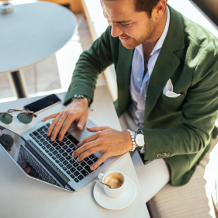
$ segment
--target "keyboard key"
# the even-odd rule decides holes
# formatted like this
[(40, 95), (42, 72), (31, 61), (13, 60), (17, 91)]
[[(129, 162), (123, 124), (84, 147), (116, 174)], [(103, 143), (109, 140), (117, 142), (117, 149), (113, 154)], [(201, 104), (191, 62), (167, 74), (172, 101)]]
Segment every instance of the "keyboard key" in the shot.
[(48, 145), (48, 142), (46, 141), (42, 144), (47, 145)]
[(51, 152), (55, 150), (52, 146), (49, 150), (51, 151)]
[(67, 174), (71, 174), (71, 172), (69, 171), (67, 171)]
[(89, 174), (87, 171), (83, 170), (81, 172), (86, 178), (87, 174), (88, 176)]
[(55, 155), (58, 153), (55, 149), (53, 152), (54, 156)]
[(91, 166), (93, 163), (93, 161), (89, 160), (87, 163)]
[(65, 167), (61, 167), (66, 171), (67, 171), (67, 168)]
[(61, 162), (57, 159), (55, 160), (56, 162), (57, 163)]
[(47, 153), (50, 155), (48, 156), (53, 156), (52, 153)]
[(74, 162), (75, 164), (75, 160), (73, 159), (71, 159), (70, 162), (71, 163), (73, 164)]
[(76, 176), (80, 175), (79, 174), (79, 172), (77, 171), (73, 174)]
[(70, 177), (74, 179), (75, 177), (73, 174), (69, 175), (72, 176)]
[(86, 166), (84, 167), (89, 173), (93, 172), (90, 168), (90, 166)]
[(95, 162), (99, 159), (96, 157), (92, 160)]
[(95, 154), (94, 156), (93, 154), (89, 156), (90, 159), (94, 159), (95, 158)]
[(62, 147), (59, 146), (57, 146), (56, 149), (58, 150)]
[(65, 158), (68, 154), (66, 152), (62, 154)]
[(65, 149), (65, 150), (69, 147), (65, 145), (64, 147), (63, 145), (63, 149)]
[(34, 130), (33, 135), (38, 136), (39, 134), (35, 131)]
[(61, 163), (58, 164), (62, 167), (64, 165)]
[(55, 142), (54, 144), (53, 142), (53, 146), (55, 146), (55, 147), (59, 145)]
[(67, 138), (76, 145), (80, 142), (71, 135), (68, 135)]
[(79, 171), (81, 171), (83, 168), (80, 166), (78, 166), (77, 169)]
[(62, 149), (58, 151), (61, 153), (63, 153), (65, 151)]
[(76, 178), (74, 178), (74, 181), (77, 183), (80, 181)]
[(47, 149), (51, 148), (51, 146), (49, 143), (47, 146), (46, 144), (46, 148), (49, 148)]
[(80, 163), (83, 167), (87, 165), (85, 162), (82, 162)]
[(72, 151), (69, 147), (66, 151), (69, 153), (73, 152)]
[(49, 127), (50, 127), (50, 123), (47, 123), (46, 126)]
[(87, 161), (91, 160), (87, 157), (83, 160)]
[(69, 163), (66, 167), (69, 169), (72, 167), (71, 163), (70, 165)]
[(63, 163), (65, 165), (69, 162), (65, 160)]
[(67, 138), (64, 137), (63, 140), (65, 143), (67, 140)]
[(70, 144), (69, 146), (70, 148), (74, 148), (76, 147), (72, 144)]
[(64, 145), (64, 142), (62, 142), (58, 143), (62, 146)]
[(67, 160), (73, 159), (72, 158), (72, 157), (68, 155), (69, 156), (65, 157)]
[(78, 178), (80, 181), (84, 178), (82, 175), (79, 175)]
[(55, 156), (51, 156), (53, 157), (51, 158), (55, 160), (57, 158)]
[(60, 161), (64, 162), (62, 161), (66, 160), (62, 157), (60, 159)]
[(56, 157), (59, 158), (62, 156), (59, 154), (57, 154)]
[(75, 172), (77, 170), (75, 168), (71, 168), (70, 170), (71, 172)]
[(79, 166), (80, 165), (76, 162), (72, 165), (75, 167)]
[(69, 141), (64, 142), (68, 145), (72, 143)]

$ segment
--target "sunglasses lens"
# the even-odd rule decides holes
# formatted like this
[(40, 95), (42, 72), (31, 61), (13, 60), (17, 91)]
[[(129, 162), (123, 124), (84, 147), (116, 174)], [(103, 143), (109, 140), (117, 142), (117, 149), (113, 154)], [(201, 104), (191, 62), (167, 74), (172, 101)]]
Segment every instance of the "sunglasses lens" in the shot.
[(25, 124), (29, 124), (32, 120), (32, 118), (29, 114), (23, 113), (21, 113), (18, 117), (19, 121)]
[(7, 135), (3, 134), (0, 139), (0, 143), (4, 146), (5, 149), (10, 149), (13, 145), (14, 142), (12, 137), (9, 135)]
[(9, 114), (5, 113), (1, 113), (3, 114), (0, 114), (0, 121), (6, 124), (10, 124), (12, 122), (12, 118)]

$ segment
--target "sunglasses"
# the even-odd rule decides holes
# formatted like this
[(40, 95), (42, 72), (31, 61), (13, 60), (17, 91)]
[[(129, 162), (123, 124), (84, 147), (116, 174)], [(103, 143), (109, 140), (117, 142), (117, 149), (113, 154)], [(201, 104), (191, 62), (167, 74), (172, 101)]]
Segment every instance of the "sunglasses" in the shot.
[(8, 113), (18, 112), (16, 111), (20, 111), (22, 112), (17, 115), (18, 120), (22, 123), (27, 124), (28, 124), (32, 121), (33, 117), (38, 117), (36, 116), (38, 115), (34, 114), (34, 112), (27, 110), (23, 109), (25, 110), (22, 110), (10, 109), (6, 112), (1, 112), (0, 115), (0, 121), (4, 123), (5, 124), (10, 124), (12, 122), (13, 118), (14, 117), (10, 114)]
[(0, 126), (1, 133), (0, 136), (0, 145), (1, 143), (3, 147), (9, 152), (10, 152), (12, 145), (13, 147), (14, 142), (13, 138), (9, 135), (5, 134), (2, 134), (2, 131), (4, 128)]

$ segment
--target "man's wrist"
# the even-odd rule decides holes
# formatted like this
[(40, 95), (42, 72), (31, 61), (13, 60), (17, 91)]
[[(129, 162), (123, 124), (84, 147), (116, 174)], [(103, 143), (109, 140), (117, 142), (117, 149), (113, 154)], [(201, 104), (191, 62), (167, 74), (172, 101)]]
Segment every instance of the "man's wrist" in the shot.
[(127, 132), (129, 132), (131, 138), (132, 144), (132, 149), (129, 151), (140, 150), (144, 147), (144, 144), (145, 146), (143, 131), (141, 130), (136, 131), (138, 132), (134, 132), (128, 129)]
[(135, 136), (135, 132), (132, 131), (128, 129), (129, 130), (125, 130), (129, 133), (131, 139), (132, 145), (132, 149), (129, 151), (134, 151), (136, 149)]
[(88, 103), (88, 107), (90, 107), (91, 102), (91, 98), (87, 96), (78, 94), (75, 94), (73, 98), (72, 97), (72, 101), (76, 99), (83, 99), (87, 101)]

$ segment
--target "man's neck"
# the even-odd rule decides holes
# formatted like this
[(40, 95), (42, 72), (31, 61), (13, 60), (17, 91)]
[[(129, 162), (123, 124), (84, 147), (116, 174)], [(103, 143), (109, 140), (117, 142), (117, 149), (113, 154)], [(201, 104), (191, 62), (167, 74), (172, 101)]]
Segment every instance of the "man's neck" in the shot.
[(157, 28), (152, 39), (143, 43), (142, 42), (144, 55), (145, 59), (145, 61), (147, 64), (150, 58), (152, 56), (150, 55), (156, 44), (160, 38), (163, 33), (164, 30), (166, 25), (167, 19), (167, 8), (164, 14), (163, 18), (160, 23), (159, 23)]

